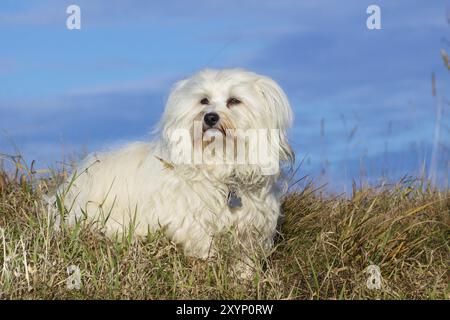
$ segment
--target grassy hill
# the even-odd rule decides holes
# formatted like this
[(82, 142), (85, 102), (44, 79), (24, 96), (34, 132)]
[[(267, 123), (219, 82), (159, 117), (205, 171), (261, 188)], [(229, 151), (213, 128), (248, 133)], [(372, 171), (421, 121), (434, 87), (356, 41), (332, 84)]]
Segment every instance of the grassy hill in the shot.
[[(236, 277), (231, 266), (234, 250), (225, 243), (219, 257), (206, 261), (184, 257), (180, 249), (160, 234), (151, 234), (145, 239), (134, 241), (126, 236), (111, 240), (99, 231), (86, 225), (55, 232), (41, 197), (57, 184), (58, 175), (39, 177), (38, 173), (21, 165), (16, 165), (16, 171), (0, 172), (0, 299), (44, 298), (55, 299), (75, 298), (152, 299), (370, 299), (378, 298), (395, 299), (449, 299), (450, 232), (450, 192), (434, 190), (418, 180), (404, 180), (394, 185), (372, 188), (354, 188), (351, 197), (323, 195), (310, 184), (296, 189), (284, 197), (283, 208), (285, 215), (275, 247), (269, 257), (258, 261), (253, 279), (245, 281)], [(369, 275), (367, 268), (371, 265), (379, 266), (382, 278), (380, 289), (369, 289), (366, 284)], [(80, 272), (81, 285), (79, 289), (71, 287), (70, 282), (73, 276), (71, 266), (75, 266)]]

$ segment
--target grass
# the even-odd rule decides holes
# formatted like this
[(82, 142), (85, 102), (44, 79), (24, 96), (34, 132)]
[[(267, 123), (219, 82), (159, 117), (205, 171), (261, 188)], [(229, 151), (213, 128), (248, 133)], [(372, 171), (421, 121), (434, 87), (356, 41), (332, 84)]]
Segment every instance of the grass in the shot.
[[(290, 192), (283, 201), (284, 218), (275, 247), (270, 255), (258, 263), (253, 279), (243, 281), (230, 272), (233, 248), (224, 244), (219, 256), (209, 262), (185, 257), (178, 248), (161, 234), (149, 234), (147, 238), (133, 241), (127, 236), (111, 240), (99, 231), (84, 225), (55, 232), (41, 198), (58, 183), (61, 177), (57, 174), (43, 176), (16, 160), (15, 170), (0, 171), (0, 298), (7, 299), (381, 299), (450, 299), (449, 275), (450, 255), (449, 245), (450, 225), (450, 192), (436, 190), (418, 180), (403, 180), (394, 185), (371, 188), (354, 188), (351, 197), (324, 195), (308, 184)], [(366, 270), (371, 265), (378, 265), (382, 274), (381, 289), (367, 289), (366, 282), (369, 276)], [(79, 289), (70, 288), (68, 282), (71, 265), (78, 267), (81, 274), (81, 285)]]

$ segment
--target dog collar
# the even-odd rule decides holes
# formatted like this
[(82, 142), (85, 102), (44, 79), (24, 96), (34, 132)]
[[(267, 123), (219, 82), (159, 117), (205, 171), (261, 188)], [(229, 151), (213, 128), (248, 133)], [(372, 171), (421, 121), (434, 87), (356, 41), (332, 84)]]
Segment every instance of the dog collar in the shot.
[(227, 198), (227, 203), (228, 207), (232, 210), (241, 208), (242, 206), (242, 199), (237, 194), (237, 190), (235, 186), (229, 186), (231, 185), (228, 186), (229, 192)]
[[(237, 194), (237, 187), (233, 185), (227, 185), (229, 190), (227, 197), (227, 204), (230, 210), (233, 210), (238, 209), (242, 207), (242, 199)], [(174, 165), (157, 156), (154, 157), (159, 160), (163, 165), (164, 168), (172, 170), (176, 168), (175, 167)]]

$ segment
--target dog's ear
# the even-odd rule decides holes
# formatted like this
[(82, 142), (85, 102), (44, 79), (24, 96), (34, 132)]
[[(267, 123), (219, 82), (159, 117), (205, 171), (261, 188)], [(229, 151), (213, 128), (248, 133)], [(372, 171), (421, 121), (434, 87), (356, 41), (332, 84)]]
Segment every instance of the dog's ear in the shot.
[(260, 77), (256, 82), (256, 86), (257, 90), (262, 96), (265, 102), (266, 107), (272, 116), (275, 121), (275, 127), (281, 130), (285, 130), (292, 126), (293, 120), (293, 115), (288, 98), (284, 92), (281, 88), (276, 82), (271, 79), (267, 77)]
[(182, 97), (181, 93), (183, 88), (186, 84), (188, 81), (188, 79), (184, 79), (177, 82), (172, 86), (167, 100), (166, 106), (166, 110), (167, 112), (167, 108), (174, 107), (176, 107), (179, 102), (181, 101)]
[(168, 116), (172, 112), (172, 109), (176, 107), (182, 100), (182, 95), (180, 94), (182, 89), (189, 80), (185, 79), (175, 83), (171, 88), (169, 95), (167, 99), (166, 106), (163, 114), (157, 125), (155, 127), (152, 132), (154, 134), (161, 134), (163, 139), (166, 140), (168, 136), (167, 128), (170, 128), (170, 120)]
[(282, 162), (286, 162), (292, 167), (295, 161), (295, 155), (288, 141), (286, 130), (291, 127), (293, 123), (293, 113), (288, 99), (286, 95), (279, 85), (273, 80), (267, 77), (260, 77), (256, 82), (256, 88), (263, 98), (265, 105), (269, 112), (274, 122), (272, 127), (279, 130), (279, 145), (280, 159)]
[(177, 91), (183, 87), (188, 81), (188, 79), (185, 79), (181, 80), (175, 83), (172, 87), (171, 91), (172, 93)]

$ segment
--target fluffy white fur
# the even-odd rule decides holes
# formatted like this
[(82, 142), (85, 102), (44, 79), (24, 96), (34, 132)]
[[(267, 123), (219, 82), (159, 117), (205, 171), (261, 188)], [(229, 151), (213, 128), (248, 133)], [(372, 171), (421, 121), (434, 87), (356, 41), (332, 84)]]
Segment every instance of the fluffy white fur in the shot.
[[(160, 229), (175, 242), (183, 246), (185, 254), (205, 258), (213, 254), (212, 241), (215, 235), (233, 229), (245, 244), (249, 234), (265, 248), (270, 248), (280, 214), (280, 172), (272, 175), (263, 175), (259, 166), (240, 164), (213, 165), (199, 164), (177, 164), (177, 141), (172, 141), (171, 135), (175, 129), (186, 129), (192, 131), (193, 121), (202, 119), (205, 113), (213, 111), (220, 115), (219, 129), (279, 129), (279, 140), (269, 145), (280, 164), (293, 161), (293, 156), (285, 132), (291, 125), (293, 118), (288, 99), (280, 87), (272, 79), (240, 69), (211, 70), (207, 69), (177, 83), (172, 90), (153, 142), (136, 142), (115, 150), (89, 156), (79, 167), (71, 178), (59, 190), (68, 213), (67, 219), (71, 223), (82, 217), (103, 221), (107, 234), (120, 233), (132, 225), (136, 236), (146, 235), (148, 231)], [(226, 201), (231, 186), (235, 187), (242, 202), (242, 208), (230, 209)], [(227, 106), (227, 100), (231, 97), (236, 97), (242, 102), (234, 106)], [(205, 96), (210, 100), (208, 105), (199, 103)]]

